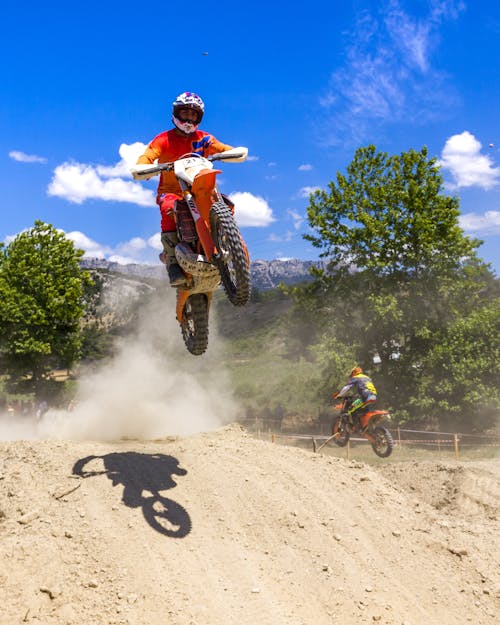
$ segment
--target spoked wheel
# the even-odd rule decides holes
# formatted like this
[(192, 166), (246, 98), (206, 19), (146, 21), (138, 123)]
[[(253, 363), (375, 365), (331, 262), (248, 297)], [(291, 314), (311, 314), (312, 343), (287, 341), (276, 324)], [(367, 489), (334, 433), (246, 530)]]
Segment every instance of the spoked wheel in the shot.
[(209, 307), (207, 297), (202, 293), (198, 293), (189, 296), (185, 304), (183, 318), (181, 322), (181, 330), (184, 342), (189, 352), (194, 355), (201, 355), (206, 351), (208, 344), (208, 327)]
[(214, 243), (222, 261), (220, 265), (221, 280), (229, 300), (234, 306), (243, 306), (249, 301), (250, 293), (250, 263), (238, 227), (230, 210), (224, 202), (215, 202), (212, 206), (210, 212), (210, 224)]
[(393, 448), (393, 439), (391, 434), (387, 428), (383, 426), (376, 426), (372, 433), (375, 439), (375, 443), (372, 443), (372, 447), (376, 455), (380, 457), (385, 458), (389, 456), (392, 452)]
[(344, 422), (341, 416), (338, 416), (334, 418), (332, 425), (332, 435), (339, 434), (339, 436), (334, 439), (335, 444), (340, 447), (345, 447), (349, 441), (350, 433), (346, 430)]

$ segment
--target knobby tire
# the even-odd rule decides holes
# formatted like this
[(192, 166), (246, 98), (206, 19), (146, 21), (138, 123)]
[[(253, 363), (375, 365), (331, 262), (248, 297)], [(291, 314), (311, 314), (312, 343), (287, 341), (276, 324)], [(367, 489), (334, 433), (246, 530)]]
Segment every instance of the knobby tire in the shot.
[(236, 306), (242, 306), (248, 303), (251, 289), (250, 280), (250, 269), (249, 262), (238, 227), (228, 206), (223, 202), (215, 202), (212, 206), (210, 212), (210, 225), (215, 246), (222, 260), (222, 264), (220, 268), (221, 280), (229, 301)]
[(335, 433), (340, 432), (341, 436), (334, 439), (335, 444), (340, 447), (345, 447), (349, 440), (350, 434), (346, 430), (342, 428), (342, 416), (338, 416), (334, 418), (332, 425), (332, 434), (337, 434)]
[(393, 447), (393, 439), (391, 434), (387, 428), (383, 426), (376, 426), (371, 434), (376, 438), (376, 443), (372, 445), (373, 450), (378, 457), (384, 458), (388, 457), (392, 453)]
[(209, 308), (207, 296), (202, 293), (197, 293), (189, 296), (184, 307), (184, 316), (181, 325), (181, 330), (184, 342), (189, 352), (194, 355), (201, 355), (206, 351), (208, 344), (209, 322), (208, 324)]

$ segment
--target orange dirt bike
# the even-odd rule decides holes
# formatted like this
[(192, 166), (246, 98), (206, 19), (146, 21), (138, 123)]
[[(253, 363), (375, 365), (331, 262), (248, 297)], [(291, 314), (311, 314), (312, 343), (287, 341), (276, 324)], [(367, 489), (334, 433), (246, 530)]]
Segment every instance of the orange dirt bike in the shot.
[(238, 162), (246, 160), (248, 149), (241, 147), (206, 157), (193, 153), (186, 154), (173, 162), (153, 164), (138, 164), (131, 171), (133, 178), (137, 180), (147, 179), (164, 171), (174, 171), (182, 191), (182, 199), (175, 202), (174, 213), (179, 241), (175, 249), (176, 258), (186, 277), (186, 283), (177, 288), (176, 317), (180, 325), (184, 342), (189, 352), (195, 355), (202, 355), (208, 347), (209, 313), (213, 292), (222, 282), (229, 301), (236, 306), (243, 306), (248, 302), (250, 295), (250, 260), (248, 251), (234, 218), (234, 204), (218, 190), (216, 176), (222, 171), (214, 168), (213, 161)]
[(393, 447), (393, 439), (389, 429), (380, 423), (385, 420), (390, 420), (390, 415), (388, 411), (382, 410), (369, 410), (361, 415), (359, 426), (351, 422), (349, 411), (352, 407), (355, 398), (351, 396), (347, 396), (341, 399), (341, 403), (335, 406), (340, 412), (339, 416), (334, 417), (332, 425), (332, 436), (334, 441), (338, 446), (342, 447), (346, 446), (351, 435), (356, 434), (362, 436), (370, 442), (374, 451), (377, 456), (384, 458), (388, 457), (392, 453)]

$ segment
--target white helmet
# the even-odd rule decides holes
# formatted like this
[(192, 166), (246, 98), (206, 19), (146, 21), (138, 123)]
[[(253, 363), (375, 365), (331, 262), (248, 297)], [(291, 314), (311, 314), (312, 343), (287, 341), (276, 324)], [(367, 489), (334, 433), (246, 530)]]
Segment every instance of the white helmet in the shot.
[[(184, 134), (189, 135), (196, 131), (203, 117), (204, 111), (204, 104), (202, 99), (197, 94), (190, 92), (185, 92), (180, 94), (173, 103), (173, 109), (172, 120), (175, 126)], [(183, 121), (178, 117), (179, 113), (183, 109), (191, 109), (197, 112), (197, 118), (195, 122), (191, 121)]]

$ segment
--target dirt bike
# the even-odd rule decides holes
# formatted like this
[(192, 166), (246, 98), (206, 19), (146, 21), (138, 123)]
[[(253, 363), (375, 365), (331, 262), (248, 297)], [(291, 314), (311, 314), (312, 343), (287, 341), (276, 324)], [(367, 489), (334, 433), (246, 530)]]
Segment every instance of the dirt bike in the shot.
[(188, 351), (195, 355), (202, 355), (208, 347), (209, 313), (213, 292), (221, 283), (230, 302), (236, 306), (243, 306), (248, 302), (250, 295), (250, 260), (248, 251), (234, 218), (234, 204), (218, 190), (216, 176), (222, 171), (214, 168), (213, 161), (239, 162), (246, 160), (248, 149), (241, 147), (206, 157), (193, 153), (186, 154), (173, 162), (153, 164), (139, 164), (130, 170), (135, 180), (147, 179), (164, 171), (174, 171), (184, 196), (175, 202), (174, 213), (179, 241), (175, 250), (176, 260), (186, 275), (186, 283), (177, 287), (176, 317), (180, 325), (183, 339)]
[[(383, 458), (387, 457), (392, 453), (393, 447), (393, 439), (390, 431), (380, 422), (391, 419), (388, 411), (382, 410), (369, 410), (360, 416), (359, 423), (353, 423), (349, 411), (352, 407), (355, 398), (351, 396), (346, 396), (335, 407), (340, 410), (340, 414), (334, 417), (332, 424), (332, 436), (334, 441), (338, 446), (342, 447), (346, 446), (352, 434), (357, 434), (363, 437), (369, 441), (376, 455)], [(354, 416), (355, 422), (358, 418)]]

